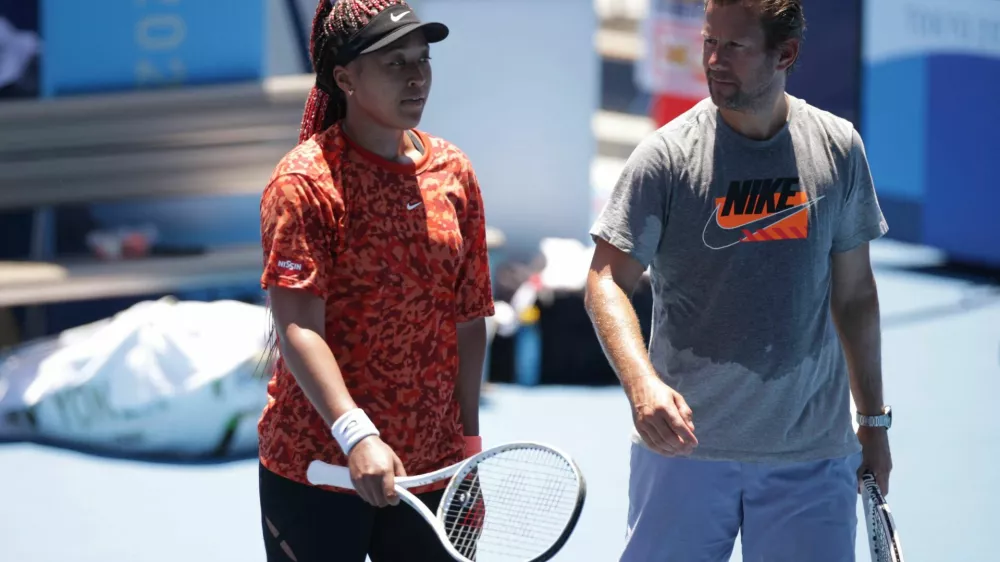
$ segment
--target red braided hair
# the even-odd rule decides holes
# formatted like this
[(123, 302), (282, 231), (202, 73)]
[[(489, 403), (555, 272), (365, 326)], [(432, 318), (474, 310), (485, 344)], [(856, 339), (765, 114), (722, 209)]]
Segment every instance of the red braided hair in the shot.
[(317, 81), (311, 92), (306, 104), (300, 130), (299, 143), (318, 133), (344, 117), (346, 109), (346, 101), (343, 93), (333, 80), (333, 64), (339, 48), (350, 39), (352, 35), (369, 23), (374, 16), (392, 5), (405, 5), (405, 0), (320, 0), (313, 22), (310, 43), (310, 53)]

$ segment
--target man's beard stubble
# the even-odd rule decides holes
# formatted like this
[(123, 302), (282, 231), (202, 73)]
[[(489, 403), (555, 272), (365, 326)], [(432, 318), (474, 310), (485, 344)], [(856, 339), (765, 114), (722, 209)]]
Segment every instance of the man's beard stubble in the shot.
[(722, 108), (743, 113), (755, 113), (762, 110), (766, 110), (773, 101), (779, 86), (776, 76), (767, 81), (758, 82), (758, 87), (752, 90), (746, 90), (743, 83), (736, 84), (736, 91), (726, 96), (712, 87), (711, 75), (708, 71), (710, 94), (716, 105)]

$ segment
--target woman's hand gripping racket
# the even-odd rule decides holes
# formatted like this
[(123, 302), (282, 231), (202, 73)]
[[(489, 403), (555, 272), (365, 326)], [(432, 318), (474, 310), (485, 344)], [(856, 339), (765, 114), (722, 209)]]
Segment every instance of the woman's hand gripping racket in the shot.
[[(395, 487), (400, 498), (418, 512), (434, 529), (449, 554), (458, 562), (539, 562), (551, 559), (563, 546), (574, 529), (583, 507), (586, 493), (585, 481), (576, 463), (567, 455), (545, 444), (522, 442), (507, 444), (480, 452), (462, 462), (428, 474), (396, 478)], [(316, 460), (311, 463), (306, 474), (311, 484), (353, 489), (349, 469)], [(450, 479), (436, 514), (406, 489)]]
[(872, 472), (867, 471), (862, 474), (862, 498), (871, 555), (873, 562), (904, 562), (901, 545), (895, 524), (889, 506), (880, 489)]

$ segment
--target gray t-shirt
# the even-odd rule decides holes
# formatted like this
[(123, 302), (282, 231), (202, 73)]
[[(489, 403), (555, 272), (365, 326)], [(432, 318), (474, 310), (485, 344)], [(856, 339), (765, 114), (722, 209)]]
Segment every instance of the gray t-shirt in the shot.
[(699, 444), (692, 458), (744, 461), (803, 461), (849, 455), (861, 450), (852, 428), (848, 369), (830, 313), (831, 253), (849, 250), (883, 235), (888, 229), (878, 204), (862, 141), (851, 123), (792, 96), (788, 124), (773, 138), (759, 142), (738, 134), (720, 119), (716, 106), (707, 98), (642, 141), (632, 154), (608, 202), (591, 231), (649, 267), (654, 299), (649, 356), (663, 380), (684, 396), (692, 410)]

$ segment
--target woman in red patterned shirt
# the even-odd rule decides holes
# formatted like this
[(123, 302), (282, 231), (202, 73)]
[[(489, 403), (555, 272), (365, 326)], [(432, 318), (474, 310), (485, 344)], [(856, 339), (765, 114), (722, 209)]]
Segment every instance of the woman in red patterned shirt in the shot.
[[(280, 354), (268, 387), (269, 399), (260, 421), (260, 496), (264, 539), (269, 560), (364, 562), (366, 554), (375, 562), (449, 560), (430, 529), (410, 507), (400, 506), (392, 488), (395, 476), (429, 472), (458, 462), (480, 449), (478, 418), (479, 395), (486, 342), (485, 318), (493, 313), (483, 202), (474, 170), (466, 156), (454, 145), (417, 129), (432, 84), (428, 45), (445, 39), (449, 29), (441, 23), (422, 23), (402, 0), (321, 0), (313, 26), (311, 54), (318, 78), (305, 112), (300, 144), (281, 160), (262, 196), (261, 218), (264, 271), (260, 284), (267, 290)], [(349, 468), (357, 492), (311, 486), (304, 474), (314, 458)], [(434, 511), (441, 498), (440, 488), (416, 491)]]

